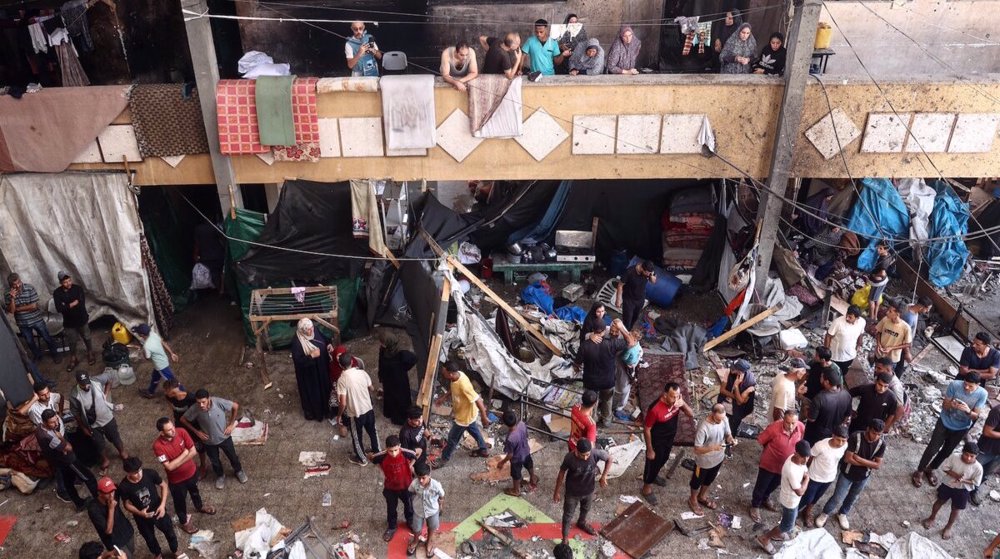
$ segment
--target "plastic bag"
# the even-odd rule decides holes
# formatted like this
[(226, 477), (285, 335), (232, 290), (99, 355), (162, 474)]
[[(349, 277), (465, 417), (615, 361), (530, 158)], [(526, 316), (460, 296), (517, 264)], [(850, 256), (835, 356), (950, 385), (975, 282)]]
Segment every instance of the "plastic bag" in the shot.
[(192, 279), (190, 287), (191, 290), (212, 289), (216, 287), (212, 281), (210, 269), (202, 263), (198, 262), (194, 266), (192, 270)]
[[(861, 309), (867, 309), (869, 305), (869, 298), (872, 287), (870, 283), (869, 283), (855, 291), (851, 298), (850, 303), (855, 306)], [(885, 296), (880, 297), (879, 303), (881, 303)]]

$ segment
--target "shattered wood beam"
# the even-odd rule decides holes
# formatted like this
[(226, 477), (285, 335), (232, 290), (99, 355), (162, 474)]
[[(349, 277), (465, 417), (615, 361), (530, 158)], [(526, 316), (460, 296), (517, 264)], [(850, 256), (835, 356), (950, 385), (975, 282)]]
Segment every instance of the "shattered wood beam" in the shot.
[(439, 308), (432, 318), (432, 324), (433, 336), (430, 344), (425, 371), (418, 396), (418, 404), (422, 407), (425, 424), (429, 419), (432, 403), (435, 376), (438, 368), (439, 356), (443, 340), (443, 336), (450, 299), (451, 287), (450, 280), (444, 276), (442, 284), (442, 290)]
[(769, 308), (726, 332), (718, 337), (706, 343), (702, 349), (702, 353), (706, 352), (736, 336), (738, 334), (750, 328), (759, 322), (769, 317), (782, 308), (781, 303)]
[(456, 257), (447, 254), (422, 227), (419, 232), (438, 256), (445, 257), (450, 265), (462, 273), (466, 278), (480, 289), (525, 330), (540, 341), (558, 357), (563, 357), (562, 352), (535, 326), (530, 323), (472, 272), (465, 267)]

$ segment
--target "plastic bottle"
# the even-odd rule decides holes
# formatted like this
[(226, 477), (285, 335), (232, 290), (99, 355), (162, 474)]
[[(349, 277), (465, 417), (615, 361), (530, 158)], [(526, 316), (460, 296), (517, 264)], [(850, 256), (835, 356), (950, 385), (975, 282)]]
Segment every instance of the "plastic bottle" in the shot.
[(331, 492), (327, 491), (323, 494), (322, 501), (322, 506), (324, 507), (328, 507), (332, 506), (332, 497)]

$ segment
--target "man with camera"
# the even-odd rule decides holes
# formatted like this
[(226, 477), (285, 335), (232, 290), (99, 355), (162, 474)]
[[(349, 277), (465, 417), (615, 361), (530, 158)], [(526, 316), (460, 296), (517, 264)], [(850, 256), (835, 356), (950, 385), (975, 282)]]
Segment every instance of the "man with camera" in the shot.
[(364, 21), (354, 21), (351, 25), (352, 34), (345, 43), (345, 54), (348, 67), (354, 77), (378, 77), (379, 73), (377, 61), (382, 59), (383, 54), (379, 49), (372, 36), (366, 30)]

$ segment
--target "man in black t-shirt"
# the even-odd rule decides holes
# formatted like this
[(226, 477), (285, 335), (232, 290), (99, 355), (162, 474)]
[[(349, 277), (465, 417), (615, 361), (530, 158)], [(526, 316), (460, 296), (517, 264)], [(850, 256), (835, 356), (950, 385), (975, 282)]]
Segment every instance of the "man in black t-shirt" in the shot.
[(617, 306), (622, 310), (622, 320), (627, 330), (631, 331), (639, 318), (645, 302), (645, 292), (647, 283), (655, 283), (656, 281), (653, 265), (649, 260), (641, 260), (633, 266), (627, 269), (622, 276), (617, 288), (615, 301)]
[(427, 462), (428, 452), (427, 432), (423, 423), (422, 410), (419, 406), (413, 406), (408, 409), (406, 422), (400, 430), (399, 436), (402, 448), (413, 451), (417, 456), (414, 466)]
[(87, 509), (88, 515), (105, 549), (110, 551), (116, 547), (124, 552), (130, 557), (134, 557), (134, 529), (122, 511), (117, 505), (116, 492), (117, 488), (112, 480), (106, 476), (99, 479), (97, 483), (98, 493), (96, 499), (90, 502)]
[(846, 452), (840, 467), (834, 493), (826, 503), (821, 514), (816, 518), (815, 523), (818, 528), (822, 528), (830, 515), (835, 513), (841, 530), (845, 531), (851, 529), (847, 517), (869, 481), (873, 471), (880, 469), (886, 448), (882, 434), (886, 429), (884, 422), (873, 418), (864, 431), (854, 431), (849, 435)]
[(959, 372), (956, 376), (956, 380), (964, 380), (967, 374), (975, 370), (979, 375), (979, 382), (981, 386), (985, 387), (988, 380), (996, 379), (1000, 366), (1000, 352), (992, 346), (992, 338), (988, 332), (979, 332), (975, 336), (970, 347), (965, 348), (961, 354)]
[(580, 347), (574, 366), (578, 369), (582, 366), (583, 372), (583, 385), (586, 390), (592, 390), (598, 393), (599, 397), (598, 412), (598, 425), (603, 428), (608, 426), (611, 416), (616, 380), (616, 362), (618, 354), (629, 346), (624, 337), (615, 335), (618, 331), (625, 328), (621, 320), (614, 320), (608, 333), (600, 332), (594, 332), (586, 336)]
[(865, 429), (875, 418), (884, 422), (885, 433), (889, 430), (902, 413), (903, 408), (889, 387), (892, 380), (891, 376), (885, 373), (876, 374), (876, 383), (854, 387), (849, 391), (852, 397), (859, 398), (859, 404), (850, 425), (851, 432)]
[(160, 530), (165, 536), (171, 553), (176, 555), (178, 548), (178, 542), (171, 518), (165, 511), (168, 492), (168, 485), (155, 470), (142, 468), (142, 461), (133, 455), (124, 461), (124, 468), (126, 475), (121, 481), (118, 487), (118, 495), (125, 509), (132, 514), (139, 532), (154, 557), (161, 557), (162, 550), (157, 540), (155, 530)]
[[(572, 518), (579, 504), (579, 514), (576, 526), (584, 532), (592, 536), (596, 535), (597, 531), (587, 523), (587, 517), (594, 495), (597, 481), (603, 487), (607, 487), (607, 476), (611, 468), (613, 461), (609, 453), (601, 448), (594, 449), (588, 439), (582, 439), (577, 442), (576, 450), (565, 454), (555, 485), (553, 499), (556, 504), (560, 501), (560, 490), (565, 481), (564, 506), (562, 520), (562, 542), (567, 543)], [(605, 466), (599, 477), (597, 465), (598, 461), (605, 461)]]
[(812, 445), (831, 436), (838, 425), (843, 425), (850, 416), (852, 409), (852, 395), (843, 389), (840, 373), (834, 372), (830, 367), (823, 371), (821, 379), (822, 391), (813, 398), (808, 408), (808, 415), (806, 420), (805, 439)]
[(512, 32), (506, 34), (503, 38), (480, 36), (480, 44), (487, 50), (481, 70), (482, 74), (502, 74), (511, 79), (515, 78), (518, 74), (522, 65), (523, 54), (520, 48), (521, 42), (519, 34)]

